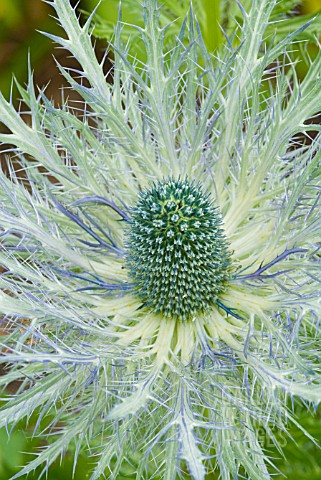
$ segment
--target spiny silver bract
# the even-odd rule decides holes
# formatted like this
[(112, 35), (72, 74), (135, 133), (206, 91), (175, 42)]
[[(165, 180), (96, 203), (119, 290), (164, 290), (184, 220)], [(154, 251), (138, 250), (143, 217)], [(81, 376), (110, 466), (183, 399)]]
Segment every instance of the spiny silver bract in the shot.
[[(223, 479), (267, 480), (274, 478), (273, 459), (281, 447), (280, 439), (292, 420), (298, 424), (292, 409), (298, 396), (305, 405), (317, 406), (321, 402), (320, 329), (321, 146), (321, 125), (311, 125), (310, 119), (321, 111), (321, 51), (311, 63), (308, 75), (300, 82), (288, 56), (303, 29), (268, 47), (264, 42), (273, 26), (272, 12), (277, 0), (253, 0), (248, 10), (242, 8), (242, 26), (214, 59), (208, 55), (192, 10), (181, 22), (181, 33), (169, 51), (166, 41), (170, 27), (161, 29), (159, 20), (164, 10), (157, 0), (143, 0), (142, 18), (137, 18), (141, 44), (147, 54), (144, 65), (131, 57), (121, 39), (122, 22), (116, 25), (112, 84), (107, 82), (103, 61), (95, 59), (90, 22), (82, 26), (68, 0), (52, 0), (52, 5), (65, 33), (50, 37), (68, 50), (78, 64), (77, 72), (58, 67), (82, 101), (57, 105), (35, 87), (30, 71), (27, 88), (18, 87), (24, 105), (17, 109), (0, 94), (0, 122), (6, 127), (0, 141), (13, 154), (6, 171), (0, 169), (0, 263), (6, 270), (0, 275), (1, 363), (10, 365), (0, 377), (2, 387), (16, 382), (18, 392), (4, 396), (0, 411), (0, 428), (35, 421), (33, 436), (45, 436), (45, 444), (13, 478), (26, 478), (34, 469), (38, 478), (45, 476), (50, 466), (70, 449), (76, 467), (78, 455), (84, 448), (90, 454), (91, 480), (131, 478), (138, 480), (204, 480), (216, 475)], [(130, 222), (151, 193), (173, 179), (192, 182), (189, 188), (199, 191), (202, 198), (219, 206), (225, 224), (219, 259), (231, 257), (231, 272), (224, 291), (213, 294), (213, 307), (193, 317), (195, 321), (174, 320), (159, 312), (139, 296), (129, 266)], [(140, 258), (141, 269), (147, 269), (150, 253)], [(222, 228), (219, 211), (212, 206), (218, 229)], [(154, 240), (161, 227), (150, 226)], [(209, 238), (197, 242), (210, 248)], [(320, 129), (311, 139), (310, 129)]]
[(186, 180), (167, 179), (154, 184), (142, 192), (136, 205), (132, 210), (127, 246), (128, 251), (127, 264), (130, 274), (134, 281), (136, 293), (153, 312), (172, 318), (186, 320), (198, 313), (203, 312), (213, 305), (218, 295), (224, 291), (230, 275), (231, 260), (223, 230), (220, 212), (209, 195), (204, 194), (200, 186)]

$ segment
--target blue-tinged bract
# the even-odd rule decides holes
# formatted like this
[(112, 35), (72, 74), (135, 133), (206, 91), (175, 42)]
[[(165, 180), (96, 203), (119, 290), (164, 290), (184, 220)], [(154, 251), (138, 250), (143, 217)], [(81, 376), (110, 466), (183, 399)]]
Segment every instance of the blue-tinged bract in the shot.
[(273, 22), (274, 0), (253, 0), (248, 11), (238, 3), (243, 20), (236, 34), (214, 58), (207, 53), (192, 8), (180, 22), (180, 32), (173, 45), (163, 40), (172, 28), (160, 28), (161, 2), (144, 0), (140, 22), (136, 28), (145, 51), (145, 64), (129, 55), (133, 49), (122, 43), (121, 20), (114, 29), (112, 82), (107, 82), (103, 62), (97, 62), (91, 36), (91, 18), (82, 26), (68, 0), (51, 1), (64, 32), (61, 37), (48, 35), (71, 53), (80, 65), (76, 71), (58, 67), (78, 97), (76, 104), (65, 100), (59, 107), (34, 87), (31, 71), (26, 89), (18, 86), (24, 106), (18, 110), (0, 94), (0, 120), (7, 128), (0, 141), (10, 146), (7, 171), (0, 171), (0, 305), (4, 350), (0, 360), (11, 366), (0, 379), (3, 387), (17, 380), (20, 385), (14, 397), (7, 395), (0, 409), (0, 428), (38, 417), (34, 433), (46, 436), (45, 446), (13, 478), (24, 476), (43, 465), (38, 477), (69, 449), (74, 453), (76, 467), (79, 451), (90, 449), (92, 469), (90, 480), (130, 478), (137, 480), (205, 480), (215, 469), (222, 480), (239, 479), (268, 480), (275, 472), (262, 436), (279, 447), (279, 435), (294, 418), (289, 399), (299, 398), (315, 406), (321, 401), (320, 333), (321, 144), (320, 125), (311, 125), (310, 119), (321, 112), (321, 53), (312, 61), (307, 76), (300, 82), (287, 56), (302, 29), (275, 43), (265, 34), (280, 25)]

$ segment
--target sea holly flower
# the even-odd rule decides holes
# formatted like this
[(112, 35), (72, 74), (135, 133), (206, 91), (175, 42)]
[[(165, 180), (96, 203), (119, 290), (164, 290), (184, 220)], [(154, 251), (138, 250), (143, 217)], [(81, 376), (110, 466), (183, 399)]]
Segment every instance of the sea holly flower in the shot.
[(175, 47), (168, 51), (162, 47), (167, 30), (158, 26), (161, 9), (154, 0), (145, 0), (142, 10), (145, 28), (137, 27), (146, 50), (146, 65), (130, 57), (121, 41), (121, 21), (115, 26), (113, 84), (107, 83), (102, 63), (96, 60), (89, 30), (90, 20), (81, 27), (68, 0), (50, 1), (66, 34), (52, 39), (71, 52), (80, 64), (77, 72), (58, 67), (82, 101), (56, 107), (42, 91), (36, 93), (31, 72), (26, 90), (19, 87), (25, 107), (23, 117), (1, 96), (0, 119), (10, 131), (0, 136), (16, 155), (8, 163), (8, 174), (1, 173), (1, 310), (6, 331), (2, 361), (10, 365), (0, 384), (20, 381), (16, 396), (7, 398), (0, 414), (0, 425), (7, 426), (36, 414), (39, 419), (34, 430), (46, 436), (48, 443), (14, 478), (24, 475), (44, 463), (44, 471), (68, 449), (73, 450), (76, 465), (80, 450), (88, 447), (94, 462), (91, 479), (108, 478), (165, 479), (188, 478), (200, 480), (217, 468), (222, 478), (268, 479), (274, 470), (262, 440), (262, 431), (278, 446), (278, 432), (285, 433), (288, 422), (295, 420), (288, 400), (296, 398), (315, 405), (321, 400), (320, 365), (320, 141), (318, 125), (311, 125), (310, 119), (321, 110), (320, 74), (321, 54), (312, 62), (307, 77), (300, 84), (286, 56), (300, 30), (267, 50), (261, 47), (275, 2), (271, 0), (254, 0), (250, 13), (243, 12), (242, 42), (236, 51), (229, 42), (222, 57), (213, 59), (207, 54), (192, 10), (182, 23)]

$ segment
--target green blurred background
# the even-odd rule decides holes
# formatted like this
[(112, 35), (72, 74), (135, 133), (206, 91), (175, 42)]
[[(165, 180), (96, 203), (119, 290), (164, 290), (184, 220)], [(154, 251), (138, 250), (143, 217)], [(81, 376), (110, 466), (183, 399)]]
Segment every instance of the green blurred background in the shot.
[[(10, 95), (13, 73), (19, 82), (24, 84), (27, 76), (28, 55), (30, 51), (32, 66), (35, 72), (35, 81), (40, 87), (48, 84), (47, 95), (54, 98), (59, 102), (63, 80), (56, 67), (53, 55), (61, 64), (71, 66), (67, 53), (53, 46), (51, 41), (35, 30), (49, 31), (56, 34), (59, 30), (53, 17), (53, 9), (40, 0), (0, 0), (0, 89), (8, 99)], [(267, 448), (281, 472), (290, 480), (321, 480), (321, 450), (297, 428), (293, 426), (290, 430), (293, 440), (283, 437), (279, 439), (284, 448), (284, 456), (283, 460), (274, 447), (266, 443)], [(18, 467), (30, 460), (30, 451), (34, 452), (46, 444), (36, 438), (31, 438), (33, 430), (33, 423), (32, 418), (28, 425), (19, 425), (12, 432), (9, 441), (6, 430), (0, 430), (0, 480), (7, 480), (18, 471)], [(84, 455), (80, 456), (74, 477), (73, 476), (73, 458), (72, 453), (67, 453), (62, 462), (56, 462), (48, 475), (48, 480), (84, 480), (90, 478), (89, 469), (93, 460), (88, 458)], [(296, 408), (299, 421), (316, 440), (321, 445), (321, 410), (317, 411), (314, 416), (305, 406)], [(321, 0), (305, 0), (300, 8), (302, 14), (321, 11)], [(104, 0), (99, 11), (100, 16), (114, 20), (117, 14), (114, 3), (111, 13), (109, 0)], [(80, 2), (70, 0), (74, 5), (78, 4), (79, 11), (91, 11), (96, 4), (98, 0), (80, 0)], [(29, 480), (36, 480), (40, 477), (41, 469), (28, 477)], [(106, 42), (97, 44), (97, 49), (102, 51)], [(215, 474), (211, 474), (206, 479), (213, 480), (219, 477)], [(280, 480), (284, 476), (276, 474), (275, 479)], [(135, 477), (125, 475), (118, 480)], [(263, 431), (261, 441), (265, 442)], [(312, 50), (318, 47), (311, 46)], [(13, 96), (17, 95), (16, 89)]]
[[(61, 94), (59, 90), (63, 80), (56, 67), (53, 54), (58, 61), (67, 60), (62, 63), (69, 65), (68, 60), (68, 54), (59, 48), (37, 30), (58, 34), (59, 28), (55, 20), (53, 8), (41, 0), (0, 0), (0, 91), (8, 98), (11, 91), (13, 73), (19, 82), (24, 83), (27, 75), (28, 55), (30, 51), (32, 66), (35, 72), (35, 82), (41, 86), (49, 84), (48, 89), (49, 95), (59, 98)], [(70, 0), (70, 4), (77, 5), (79, 10), (90, 11), (96, 6), (98, 0)], [(103, 15), (107, 4), (98, 11)]]

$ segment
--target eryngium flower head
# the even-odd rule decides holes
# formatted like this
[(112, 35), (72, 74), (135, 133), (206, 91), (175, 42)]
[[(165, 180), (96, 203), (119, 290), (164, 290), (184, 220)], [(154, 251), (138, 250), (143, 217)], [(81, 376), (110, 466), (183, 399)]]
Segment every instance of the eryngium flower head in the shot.
[[(16, 478), (44, 463), (45, 469), (69, 448), (73, 448), (76, 462), (79, 450), (88, 446), (96, 461), (90, 480), (104, 478), (173, 479), (185, 477), (201, 480), (217, 466), (224, 480), (240, 476), (267, 480), (273, 471), (262, 441), (262, 430), (277, 444), (277, 433), (293, 418), (287, 399), (295, 396), (317, 405), (321, 398), (320, 365), (320, 135), (309, 136), (309, 131), (321, 129), (307, 120), (321, 111), (321, 54), (312, 62), (307, 77), (299, 84), (293, 66), (280, 63), (301, 29), (274, 46), (264, 47), (265, 33), (275, 1), (254, 0), (251, 11), (244, 14), (241, 42), (233, 38), (219, 58), (209, 59), (192, 12), (183, 23), (176, 43), (169, 52), (163, 49), (165, 30), (158, 25), (159, 10), (155, 0), (144, 0), (143, 13), (145, 26), (139, 30), (146, 52), (146, 65), (127, 56), (127, 47), (121, 43), (121, 22), (115, 29), (113, 84), (106, 82), (103, 65), (96, 60), (89, 32), (90, 20), (81, 27), (68, 0), (53, 0), (52, 4), (65, 31), (64, 37), (51, 37), (74, 55), (79, 63), (78, 73), (58, 67), (83, 100), (73, 105), (55, 106), (42, 91), (36, 94), (30, 72), (27, 89), (18, 88), (25, 104), (23, 120), (12, 104), (0, 96), (0, 118), (9, 131), (0, 137), (16, 153), (15, 170), (8, 160), (9, 175), (0, 174), (1, 276), (0, 308), (7, 331), (3, 361), (11, 365), (0, 383), (21, 382), (15, 398), (8, 397), (0, 413), (0, 426), (39, 415), (35, 430), (47, 435), (48, 443)], [(153, 196), (165, 187), (165, 197), (177, 205), (170, 219), (154, 218), (172, 224), (175, 239), (189, 214), (169, 190), (183, 183), (195, 198), (184, 199), (184, 204), (196, 212), (186, 231), (196, 235), (186, 243), (199, 259), (185, 256), (187, 269), (165, 293), (157, 295), (161, 272), (166, 285), (168, 265), (174, 273), (176, 260), (164, 261), (160, 270), (153, 269), (156, 253), (144, 253), (150, 240), (165, 244), (163, 227), (152, 225), (150, 235), (143, 237), (142, 229), (151, 218), (138, 221)], [(194, 284), (192, 268), (208, 278)], [(206, 259), (196, 252), (198, 247), (209, 255)], [(204, 226), (201, 208), (211, 227)], [(206, 241), (200, 236), (210, 227)]]
[(127, 264), (129, 275), (134, 280), (134, 290), (141, 299), (144, 305), (154, 312), (178, 320), (192, 319), (196, 314), (206, 311), (214, 303), (218, 295), (224, 291), (226, 282), (230, 276), (230, 260), (224, 235), (220, 215), (213, 203), (203, 192), (200, 185), (196, 186), (187, 180), (167, 179), (154, 184), (147, 190), (140, 193), (138, 202), (131, 211), (127, 245)]

